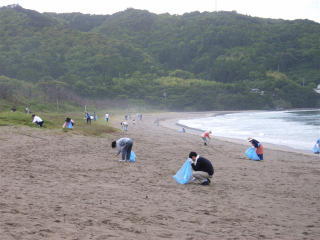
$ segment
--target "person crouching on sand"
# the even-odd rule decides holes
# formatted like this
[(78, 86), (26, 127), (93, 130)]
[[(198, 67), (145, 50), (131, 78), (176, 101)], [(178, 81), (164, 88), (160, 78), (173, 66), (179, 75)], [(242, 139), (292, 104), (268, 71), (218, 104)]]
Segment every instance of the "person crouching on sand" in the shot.
[(44, 122), (40, 117), (35, 115), (34, 113), (32, 116), (32, 123), (34, 123), (41, 127), (43, 126)]
[(72, 118), (67, 117), (65, 120), (65, 121), (62, 127), (65, 128), (72, 129), (74, 125), (74, 120), (70, 119)]
[(192, 177), (193, 175), (193, 181), (197, 181), (198, 182), (202, 185), (209, 185), (211, 181), (210, 180), (212, 177), (214, 173), (214, 169), (212, 163), (208, 160), (205, 158), (200, 156), (195, 152), (190, 152), (189, 156), (193, 172)]
[(255, 139), (249, 137), (248, 139), (248, 143), (249, 142), (251, 143), (254, 148), (255, 146), (256, 152), (257, 154), (261, 161), (262, 159), (263, 161), (263, 154), (264, 150), (263, 146), (260, 142)]
[(204, 145), (208, 145), (209, 141), (211, 138), (211, 136), (212, 132), (210, 131), (205, 131), (201, 136), (202, 139), (204, 143)]
[(114, 148), (117, 148), (118, 152), (117, 153), (117, 157), (121, 152), (122, 156), (122, 160), (119, 161), (129, 161), (130, 159), (131, 152), (133, 144), (133, 140), (129, 138), (121, 138), (116, 141), (113, 141), (111, 145), (113, 149)]

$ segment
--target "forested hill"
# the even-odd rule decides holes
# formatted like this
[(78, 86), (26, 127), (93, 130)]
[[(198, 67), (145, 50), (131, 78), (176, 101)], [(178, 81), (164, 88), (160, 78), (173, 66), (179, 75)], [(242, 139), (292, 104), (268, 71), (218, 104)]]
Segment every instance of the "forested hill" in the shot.
[(320, 82), (320, 24), (307, 20), (290, 21), (258, 18), (242, 15), (235, 12), (193, 12), (182, 15), (154, 14), (147, 11), (132, 9), (110, 15), (93, 15), (77, 13), (60, 14), (52, 13), (40, 13), (17, 6), (0, 7), (0, 92), (3, 98), (14, 98), (19, 87), (19, 95), (26, 101), (46, 94), (46, 101), (63, 100), (73, 101), (71, 96), (100, 99), (126, 100), (139, 104), (148, 104), (176, 109), (187, 110), (275, 108), (284, 107), (320, 107), (319, 96), (313, 90)]

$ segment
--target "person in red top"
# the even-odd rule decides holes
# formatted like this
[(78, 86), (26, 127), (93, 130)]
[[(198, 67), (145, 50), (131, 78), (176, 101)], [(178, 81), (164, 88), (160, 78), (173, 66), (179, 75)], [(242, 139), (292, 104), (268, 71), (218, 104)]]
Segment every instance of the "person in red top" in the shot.
[(204, 141), (204, 145), (207, 145), (209, 141), (211, 138), (211, 136), (212, 132), (210, 131), (205, 131), (201, 136), (202, 140)]
[(256, 148), (256, 152), (258, 156), (261, 159), (259, 160), (263, 160), (263, 151), (264, 153), (263, 145), (258, 141), (252, 138), (248, 138), (248, 140), (252, 145), (252, 146)]

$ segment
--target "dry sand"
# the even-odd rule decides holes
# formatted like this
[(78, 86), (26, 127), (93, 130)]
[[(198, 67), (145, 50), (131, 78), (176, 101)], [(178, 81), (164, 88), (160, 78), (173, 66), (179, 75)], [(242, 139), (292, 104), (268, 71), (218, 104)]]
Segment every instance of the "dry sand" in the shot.
[[(129, 127), (129, 131), (126, 135), (134, 139), (134, 150), (137, 155), (137, 163), (120, 163), (110, 147), (111, 140), (125, 135), (119, 133), (107, 138), (95, 138), (31, 128), (11, 127), (1, 127), (0, 144), (0, 240), (9, 240), (68, 239), (72, 240), (92, 239), (96, 240), (113, 239), (257, 239), (320, 239), (320, 157), (279, 150), (265, 149), (265, 160), (260, 162), (246, 160), (243, 153), (247, 146), (214, 139), (209, 146), (203, 146), (199, 136), (180, 133), (167, 127), (175, 127), (167, 121), (157, 126), (153, 123), (156, 118), (185, 118), (197, 115), (190, 113), (170, 113), (166, 114), (144, 116), (143, 121)], [(171, 178), (182, 165), (191, 149), (214, 162), (215, 174), (211, 186), (190, 185), (179, 185)]]

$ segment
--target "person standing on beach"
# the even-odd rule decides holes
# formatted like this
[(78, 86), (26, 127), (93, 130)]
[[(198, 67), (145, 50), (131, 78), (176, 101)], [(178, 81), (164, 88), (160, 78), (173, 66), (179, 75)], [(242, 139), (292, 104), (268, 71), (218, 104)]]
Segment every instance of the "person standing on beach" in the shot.
[(260, 142), (255, 139), (249, 137), (248, 139), (248, 143), (249, 142), (251, 143), (254, 148), (255, 146), (256, 152), (257, 154), (261, 161), (262, 159), (263, 161), (263, 154), (264, 150), (263, 146)]
[(211, 136), (212, 132), (210, 131), (205, 131), (201, 136), (202, 139), (204, 143), (204, 145), (208, 145), (209, 141), (211, 138)]
[(40, 117), (35, 115), (34, 113), (32, 116), (32, 123), (34, 123), (41, 127), (43, 126), (44, 122)]
[(121, 152), (122, 156), (122, 157), (120, 161), (129, 161), (130, 159), (131, 152), (133, 144), (133, 140), (129, 138), (121, 138), (116, 141), (113, 141), (111, 145), (113, 149), (114, 148), (117, 148), (118, 152), (117, 153), (117, 157)]
[(30, 114), (30, 110), (28, 106), (25, 107), (25, 112), (26, 114)]
[(198, 155), (196, 152), (190, 152), (189, 155), (189, 157), (193, 171), (192, 177), (193, 175), (193, 181), (197, 181), (202, 185), (209, 185), (211, 181), (209, 180), (211, 179), (214, 173), (214, 169), (212, 163), (207, 159)]
[(128, 122), (124, 121), (122, 123), (121, 121), (121, 126), (123, 131), (128, 131)]
[(91, 117), (89, 113), (87, 111), (85, 114), (86, 123), (91, 125)]
[(110, 121), (109, 120), (109, 114), (107, 113), (106, 112), (105, 117), (106, 122)]

